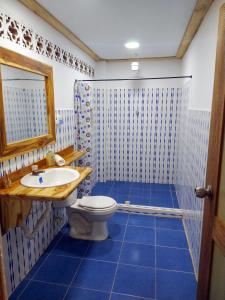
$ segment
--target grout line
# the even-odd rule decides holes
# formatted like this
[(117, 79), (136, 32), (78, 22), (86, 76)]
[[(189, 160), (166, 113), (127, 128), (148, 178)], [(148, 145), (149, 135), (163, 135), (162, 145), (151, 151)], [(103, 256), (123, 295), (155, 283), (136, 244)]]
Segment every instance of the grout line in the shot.
[(38, 282), (47, 284), (52, 285), (56, 285), (64, 287), (68, 287), (68, 284), (65, 284), (56, 282), (46, 281), (35, 279), (31, 280), (33, 282)]
[(128, 223), (129, 223), (129, 219), (130, 215), (128, 215), (127, 221), (124, 233), (121, 247), (118, 259), (116, 268), (113, 281), (112, 286), (110, 293), (109, 300), (111, 300), (113, 290), (115, 283), (117, 273), (118, 269), (121, 256), (123, 248), (125, 237), (127, 229)]
[(80, 258), (80, 262), (76, 269), (74, 274), (69, 285), (65, 294), (62, 300), (64, 300), (66, 297), (69, 291), (69, 290), (72, 286), (73, 281), (76, 277), (84, 260), (85, 260), (85, 257), (91, 245), (91, 241), (89, 241), (89, 244), (84, 252), (83, 256)]
[(187, 229), (185, 224), (184, 219), (182, 220), (183, 224), (184, 230), (186, 237), (188, 245), (188, 249), (191, 257), (193, 269), (194, 269), (194, 272), (195, 276), (197, 282), (198, 280), (198, 273), (196, 267), (194, 263), (194, 258), (190, 242), (187, 232)]
[[(179, 231), (184, 232), (184, 230), (180, 229), (173, 229), (169, 228), (157, 227), (156, 225), (155, 229), (158, 230), (164, 230), (175, 231), (175, 232)], [(136, 227), (147, 228), (152, 229), (150, 228), (154, 229), (154, 227), (137, 225), (132, 225), (128, 224), (128, 227)]]
[(163, 271), (174, 272), (179, 273), (183, 273), (187, 274), (194, 275), (194, 272), (184, 271), (180, 270), (176, 270), (163, 268), (155, 268), (158, 270)]
[[(27, 288), (29, 284), (33, 281), (34, 276), (35, 276), (42, 266), (46, 261), (49, 256), (54, 248), (55, 248), (57, 244), (58, 246), (59, 241), (61, 241), (61, 240), (64, 236), (64, 234), (62, 234), (62, 236), (58, 239), (53, 247), (46, 257), (44, 258), (40, 265), (34, 273), (29, 279), (28, 277), (28, 283), (20, 293), (16, 299), (16, 300), (19, 299)], [(34, 267), (37, 262), (36, 262), (33, 267)], [(31, 273), (32, 268), (30, 271)], [(62, 229), (59, 231), (60, 232)], [(29, 273), (26, 275), (27, 276)], [(26, 277), (23, 279), (24, 280)], [(46, 248), (45, 252), (46, 250), (47, 250)], [(45, 253), (44, 251), (44, 253), (42, 255)]]
[(175, 208), (174, 203), (173, 195), (172, 194), (172, 189), (170, 185), (170, 194), (172, 201), (173, 208)]
[(148, 298), (140, 296), (137, 296), (129, 294), (114, 292), (113, 293), (113, 294), (127, 296), (134, 298), (134, 300), (136, 299), (140, 300), (138, 299), (149, 300), (156, 300), (153, 298)]

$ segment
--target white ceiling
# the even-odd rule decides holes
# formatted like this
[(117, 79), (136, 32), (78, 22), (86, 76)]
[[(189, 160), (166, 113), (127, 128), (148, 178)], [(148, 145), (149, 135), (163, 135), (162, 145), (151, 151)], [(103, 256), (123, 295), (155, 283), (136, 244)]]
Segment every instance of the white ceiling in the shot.
[[(197, 0), (56, 0), (52, 1), (46, 0), (37, 0), (42, 5), (75, 34), (99, 56), (106, 59), (112, 59), (142, 57), (175, 56), (185, 30)], [(130, 40), (135, 40), (139, 41), (141, 45), (139, 49), (135, 50), (129, 50), (124, 47), (124, 43)]]

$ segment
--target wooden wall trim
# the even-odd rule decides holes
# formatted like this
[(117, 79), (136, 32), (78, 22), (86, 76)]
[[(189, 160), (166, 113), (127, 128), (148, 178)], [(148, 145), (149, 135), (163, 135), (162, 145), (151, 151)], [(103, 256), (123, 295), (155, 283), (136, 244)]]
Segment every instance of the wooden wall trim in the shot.
[(183, 58), (194, 37), (198, 30), (205, 16), (214, 0), (198, 0), (195, 7), (184, 34), (181, 42), (177, 51), (176, 56), (178, 58)]
[(128, 61), (135, 60), (141, 61), (142, 60), (160, 60), (181, 59), (186, 52), (199, 28), (206, 14), (214, 0), (198, 0), (190, 19), (176, 54), (175, 56), (151, 57), (130, 58), (124, 59), (108, 59), (100, 57), (77, 36), (61, 22), (46, 9), (35, 0), (17, 0), (24, 5), (33, 12), (40, 17), (55, 29), (62, 34), (78, 47), (90, 57), (95, 61), (116, 62)]
[(47, 10), (41, 5), (34, 0), (17, 0), (40, 17), (55, 29), (62, 34), (74, 44), (78, 47), (90, 57), (95, 61), (99, 61), (100, 57), (91, 49), (83, 42), (70, 30), (64, 25), (55, 17)]
[(122, 59), (124, 58), (118, 59), (101, 59), (108, 63), (123, 62), (141, 61), (152, 61), (152, 60), (156, 61), (159, 60), (157, 61), (164, 60), (173, 60), (180, 59), (175, 56), (165, 56), (161, 57), (149, 57), (133, 58), (126, 58)]

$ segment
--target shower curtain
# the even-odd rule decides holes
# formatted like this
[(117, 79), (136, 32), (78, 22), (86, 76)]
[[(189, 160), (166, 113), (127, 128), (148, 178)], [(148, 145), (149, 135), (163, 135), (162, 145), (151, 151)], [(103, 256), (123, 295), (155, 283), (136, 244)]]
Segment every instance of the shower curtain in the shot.
[(79, 166), (90, 166), (95, 170), (80, 186), (78, 192), (78, 196), (79, 198), (90, 193), (93, 186), (97, 182), (96, 173), (96, 164), (97, 160), (96, 158), (97, 154), (95, 144), (95, 125), (93, 115), (93, 91), (92, 87), (88, 83), (76, 81), (74, 87), (74, 96), (75, 118), (76, 123), (75, 128), (76, 136), (75, 147), (79, 150), (86, 151), (86, 155), (78, 161)]

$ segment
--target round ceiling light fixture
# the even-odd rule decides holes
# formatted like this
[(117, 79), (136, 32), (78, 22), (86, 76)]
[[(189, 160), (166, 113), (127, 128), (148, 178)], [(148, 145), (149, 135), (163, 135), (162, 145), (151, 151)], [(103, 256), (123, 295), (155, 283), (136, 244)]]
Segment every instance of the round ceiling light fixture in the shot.
[(124, 46), (128, 49), (136, 49), (140, 47), (140, 46), (139, 42), (135, 41), (131, 41), (126, 43), (125, 44)]

